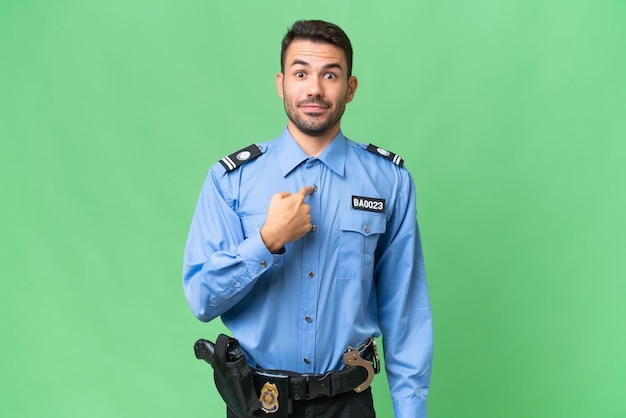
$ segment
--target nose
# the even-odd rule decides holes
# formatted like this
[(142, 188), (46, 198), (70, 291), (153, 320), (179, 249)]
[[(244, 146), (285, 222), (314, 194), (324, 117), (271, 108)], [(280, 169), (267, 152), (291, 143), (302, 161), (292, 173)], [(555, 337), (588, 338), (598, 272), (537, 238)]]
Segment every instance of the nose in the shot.
[(323, 92), (322, 84), (320, 79), (317, 77), (312, 77), (308, 79), (307, 92), (307, 96), (310, 97), (321, 97)]

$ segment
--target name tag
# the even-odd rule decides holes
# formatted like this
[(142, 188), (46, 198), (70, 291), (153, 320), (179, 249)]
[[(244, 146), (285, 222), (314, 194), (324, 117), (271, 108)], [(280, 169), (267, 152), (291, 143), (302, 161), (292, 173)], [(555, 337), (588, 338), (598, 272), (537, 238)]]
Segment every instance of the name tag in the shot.
[(352, 195), (352, 208), (357, 210), (361, 210), (380, 213), (385, 213), (385, 199), (374, 198), (370, 197), (356, 196)]

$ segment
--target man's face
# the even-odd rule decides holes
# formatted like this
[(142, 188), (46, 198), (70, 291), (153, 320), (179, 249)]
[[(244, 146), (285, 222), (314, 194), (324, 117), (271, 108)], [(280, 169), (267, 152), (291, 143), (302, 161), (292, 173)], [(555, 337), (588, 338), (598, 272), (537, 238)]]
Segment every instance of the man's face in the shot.
[(283, 98), (285, 110), (289, 119), (289, 127), (294, 128), (307, 135), (316, 137), (328, 134), (334, 137), (339, 130), (341, 118), (346, 106), (352, 99), (357, 86), (357, 81), (355, 77), (348, 77), (347, 61), (343, 50), (330, 44), (318, 43), (306, 40), (296, 40), (291, 43), (286, 52), (284, 63), (284, 73), (277, 74), (277, 85), (279, 96)]

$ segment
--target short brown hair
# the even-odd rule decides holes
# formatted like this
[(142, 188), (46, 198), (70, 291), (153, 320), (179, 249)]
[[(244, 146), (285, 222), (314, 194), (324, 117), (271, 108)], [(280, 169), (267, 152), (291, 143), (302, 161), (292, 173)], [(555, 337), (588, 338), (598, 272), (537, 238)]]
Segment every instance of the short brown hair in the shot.
[(295, 40), (307, 40), (320, 43), (324, 43), (333, 45), (343, 50), (346, 58), (348, 69), (348, 77), (352, 76), (353, 50), (350, 40), (344, 31), (338, 26), (334, 24), (320, 20), (300, 20), (295, 22), (285, 35), (282, 41), (281, 58), (281, 71), (284, 72), (285, 58), (287, 50), (291, 43)]

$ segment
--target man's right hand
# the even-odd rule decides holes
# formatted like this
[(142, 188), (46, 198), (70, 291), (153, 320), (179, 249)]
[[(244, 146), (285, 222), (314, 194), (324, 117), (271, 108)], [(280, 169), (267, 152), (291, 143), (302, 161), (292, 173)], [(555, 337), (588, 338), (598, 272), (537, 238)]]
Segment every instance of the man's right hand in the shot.
[(294, 241), (302, 237), (312, 229), (310, 210), (310, 206), (305, 202), (305, 198), (313, 192), (313, 186), (305, 186), (293, 195), (289, 192), (279, 192), (272, 196), (268, 210), (266, 221), (260, 231), (262, 239), (270, 252), (275, 253), (279, 251), (286, 243)]

